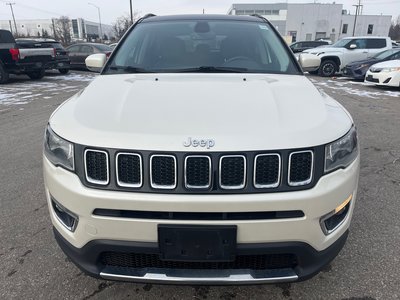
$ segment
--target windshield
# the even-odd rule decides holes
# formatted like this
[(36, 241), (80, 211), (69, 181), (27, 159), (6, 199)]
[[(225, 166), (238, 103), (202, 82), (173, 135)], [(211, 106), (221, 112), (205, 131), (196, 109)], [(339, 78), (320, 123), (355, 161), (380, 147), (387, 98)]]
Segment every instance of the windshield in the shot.
[(375, 55), (374, 58), (379, 59), (385, 59), (394, 54), (397, 52), (400, 52), (400, 50), (399, 49), (395, 50), (397, 49), (389, 49), (391, 50), (386, 50)]
[(342, 39), (338, 41), (332, 45), (330, 46), (332, 47), (341, 48), (347, 46), (347, 44), (352, 40), (348, 39)]
[(299, 71), (288, 51), (268, 24), (256, 22), (216, 20), (179, 20), (175, 21), (145, 22), (138, 24), (124, 41), (107, 65), (103, 74), (147, 72), (239, 72), (268, 73), (299, 74)]

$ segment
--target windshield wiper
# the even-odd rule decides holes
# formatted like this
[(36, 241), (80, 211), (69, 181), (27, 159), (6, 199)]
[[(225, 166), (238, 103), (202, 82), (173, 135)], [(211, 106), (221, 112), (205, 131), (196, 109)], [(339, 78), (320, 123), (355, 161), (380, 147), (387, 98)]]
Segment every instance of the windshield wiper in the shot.
[(181, 73), (231, 73), (241, 73), (246, 72), (249, 70), (247, 68), (229, 67), (225, 67), (205, 66), (201, 66), (199, 67), (189, 68), (183, 69), (179, 69), (165, 70), (167, 71)]
[(117, 70), (122, 71), (128, 73), (154, 73), (154, 72), (147, 70), (143, 68), (128, 66), (112, 66), (108, 68), (111, 70)]

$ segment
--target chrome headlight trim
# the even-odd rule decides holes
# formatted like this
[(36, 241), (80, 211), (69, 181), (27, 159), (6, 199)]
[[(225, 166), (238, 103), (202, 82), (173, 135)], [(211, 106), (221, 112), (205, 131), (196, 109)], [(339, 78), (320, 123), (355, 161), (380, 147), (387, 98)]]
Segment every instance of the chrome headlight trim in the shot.
[(75, 171), (74, 152), (74, 144), (66, 140), (55, 134), (49, 125), (48, 125), (45, 132), (44, 141), (44, 153), (47, 159), (56, 166), (59, 166), (71, 171)]

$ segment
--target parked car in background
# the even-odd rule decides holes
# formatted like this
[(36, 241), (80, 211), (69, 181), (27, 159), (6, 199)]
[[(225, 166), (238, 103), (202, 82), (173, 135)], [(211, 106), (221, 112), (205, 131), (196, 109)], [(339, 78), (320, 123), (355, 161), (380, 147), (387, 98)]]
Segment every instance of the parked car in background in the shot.
[(0, 30), (0, 83), (6, 83), (9, 79), (10, 74), (22, 75), (23, 74), (27, 75), (32, 79), (41, 79), (44, 75), (46, 65), (54, 60), (56, 51), (54, 47), (44, 48), (36, 48), (34, 44), (28, 41), (24, 46), (18, 45), (10, 31), (6, 30)]
[(309, 49), (315, 48), (321, 46), (328, 45), (330, 44), (326, 41), (298, 41), (300, 42), (295, 42), (293, 43), (289, 46), (293, 52), (294, 53), (302, 52)]
[(370, 67), (366, 74), (365, 82), (373, 83), (378, 86), (383, 86), (400, 87), (400, 60), (398, 59), (396, 60), (392, 60), (378, 63)]
[(368, 59), (355, 62), (349, 64), (344, 68), (343, 73), (345, 76), (350, 77), (357, 79), (364, 79), (367, 72), (370, 67), (375, 64), (381, 62), (391, 60), (400, 59), (400, 48), (395, 48), (393, 49), (385, 50)]
[(113, 43), (108, 46), (113, 50), (118, 44), (119, 43)]
[(60, 42), (53, 39), (45, 39), (41, 38), (35, 39), (24, 38), (22, 39), (16, 39), (16, 43), (22, 48), (32, 45), (36, 48), (54, 48), (56, 51), (55, 55), (55, 59), (50, 62), (46, 64), (45, 69), (54, 69), (58, 70), (62, 74), (68, 74), (70, 67), (70, 60), (68, 56), (67, 52)]
[(320, 47), (313, 49), (305, 50), (304, 52), (318, 55), (321, 59), (321, 65), (317, 72), (320, 76), (329, 77), (335, 75), (335, 73), (341, 72), (344, 67), (350, 63), (370, 58), (383, 51), (388, 49), (392, 49), (392, 40), (388, 37), (377, 37), (369, 36), (367, 37), (346, 37), (327, 47)]
[(85, 68), (86, 70), (85, 60), (90, 54), (104, 53), (108, 56), (111, 54), (113, 49), (109, 46), (104, 44), (96, 43), (77, 43), (79, 44), (74, 44), (66, 48), (69, 58), (71, 62), (71, 67), (76, 68)]

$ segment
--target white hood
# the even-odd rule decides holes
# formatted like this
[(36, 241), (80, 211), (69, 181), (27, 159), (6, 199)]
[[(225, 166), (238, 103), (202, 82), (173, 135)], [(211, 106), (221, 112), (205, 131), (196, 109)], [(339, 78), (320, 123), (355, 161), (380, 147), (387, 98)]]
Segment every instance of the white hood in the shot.
[(182, 145), (189, 137), (200, 139), (215, 139), (215, 145), (210, 151), (241, 151), (297, 148), (314, 146), (329, 143), (344, 135), (351, 127), (352, 121), (341, 105), (324, 94), (319, 92), (305, 76), (297, 75), (179, 74), (129, 74), (125, 75), (100, 75), (82, 92), (64, 103), (51, 117), (50, 124), (54, 131), (62, 137), (76, 143), (93, 146), (126, 149), (166, 151), (206, 151), (206, 148), (186, 148)]
[(378, 63), (371, 66), (371, 68), (376, 68), (374, 69), (381, 68), (393, 68), (400, 67), (400, 59), (396, 59), (398, 60), (391, 60)]

